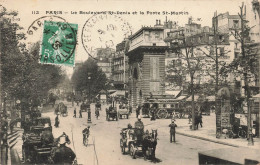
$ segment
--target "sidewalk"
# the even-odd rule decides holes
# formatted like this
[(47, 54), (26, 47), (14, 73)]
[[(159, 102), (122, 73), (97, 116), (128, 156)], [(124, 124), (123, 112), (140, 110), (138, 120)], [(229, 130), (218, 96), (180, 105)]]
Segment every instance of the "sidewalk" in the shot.
[(199, 130), (191, 130), (190, 127), (191, 124), (188, 124), (188, 119), (178, 119), (177, 118), (176, 123), (178, 126), (176, 129), (176, 133), (182, 135), (191, 137), (195, 138), (209, 141), (222, 144), (231, 146), (236, 147), (246, 147), (260, 150), (260, 138), (254, 138), (254, 145), (252, 146), (248, 146), (248, 142), (247, 139), (243, 139), (239, 138), (235, 139), (228, 139), (230, 138), (224, 139), (220, 139), (216, 138), (216, 118), (214, 113), (210, 113), (212, 114), (209, 116), (203, 116), (203, 127), (201, 128), (199, 124)]
[(11, 164), (19, 164), (20, 160), (21, 162), (22, 156), (22, 146), (23, 142), (22, 137), (23, 133), (23, 129), (15, 127), (12, 134), (9, 131), (8, 136), (8, 141), (10, 152), (10, 158)]

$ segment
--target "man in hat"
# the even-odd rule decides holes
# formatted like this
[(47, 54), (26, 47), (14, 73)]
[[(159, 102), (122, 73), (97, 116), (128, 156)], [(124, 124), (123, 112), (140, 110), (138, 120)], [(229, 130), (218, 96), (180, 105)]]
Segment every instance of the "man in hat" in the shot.
[(80, 108), (79, 113), (79, 118), (82, 118), (82, 110)]
[(59, 145), (60, 145), (55, 151), (52, 158), (54, 162), (54, 164), (72, 164), (74, 160), (76, 157), (75, 153), (68, 147), (66, 146), (67, 140), (66, 141), (66, 136), (63, 136), (63, 135), (59, 137)]
[(136, 117), (137, 119), (140, 114), (141, 106), (139, 104), (138, 107), (136, 110)]
[(170, 129), (170, 141), (172, 144), (172, 141), (175, 142), (175, 129), (177, 126), (174, 122), (174, 120), (171, 121), (173, 122), (169, 125)]
[(139, 114), (138, 119), (139, 120), (135, 122), (135, 128), (136, 128), (135, 132), (137, 136), (137, 141), (140, 142), (142, 141), (142, 137), (144, 132), (144, 125), (142, 121), (141, 122), (141, 117)]
[(76, 108), (74, 108), (74, 116), (72, 116), (76, 118)]
[(59, 122), (60, 122), (58, 117), (58, 113), (55, 119), (55, 127), (59, 127)]
[(82, 131), (83, 137), (83, 145), (85, 140), (85, 139), (89, 137), (90, 131), (90, 126), (89, 126)]

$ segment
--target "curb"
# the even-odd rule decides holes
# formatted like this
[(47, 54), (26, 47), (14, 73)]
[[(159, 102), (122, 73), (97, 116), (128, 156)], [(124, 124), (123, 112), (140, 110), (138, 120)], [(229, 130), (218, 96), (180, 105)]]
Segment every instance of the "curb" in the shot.
[(177, 132), (176, 130), (176, 134), (177, 134), (189, 137), (198, 139), (207, 141), (216, 143), (230, 146), (234, 147), (238, 147), (236, 148), (241, 147), (243, 146), (239, 146), (237, 145), (224, 142), (222, 142), (215, 140), (202, 137), (197, 136), (184, 133), (180, 132)]

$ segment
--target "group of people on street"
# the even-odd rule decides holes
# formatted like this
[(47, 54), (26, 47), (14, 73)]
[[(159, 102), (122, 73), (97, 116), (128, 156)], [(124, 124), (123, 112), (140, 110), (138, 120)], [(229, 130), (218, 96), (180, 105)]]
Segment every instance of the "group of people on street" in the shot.
[[(76, 118), (77, 114), (76, 108), (74, 108), (74, 113), (73, 117)], [(82, 110), (80, 108), (79, 113), (79, 118), (82, 118)]]

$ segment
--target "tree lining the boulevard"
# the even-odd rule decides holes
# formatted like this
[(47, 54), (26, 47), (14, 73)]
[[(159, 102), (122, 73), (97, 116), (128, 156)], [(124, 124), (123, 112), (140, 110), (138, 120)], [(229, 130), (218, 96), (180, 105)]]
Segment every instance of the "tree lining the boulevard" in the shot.
[[(187, 85), (189, 94), (191, 94), (192, 102), (191, 100), (192, 118), (192, 129), (195, 130), (195, 100), (194, 98), (195, 92), (197, 88), (195, 84), (195, 79), (198, 79), (203, 75), (200, 73), (201, 69), (201, 56), (199, 56), (195, 50), (196, 46), (196, 44), (190, 40), (188, 38), (184, 33), (182, 29), (176, 33), (170, 38), (167, 39), (170, 40), (165, 42), (170, 42), (170, 50), (177, 55), (179, 59), (181, 59), (182, 63), (181, 68), (181, 74), (186, 76), (184, 76), (181, 80), (188, 84)], [(175, 80), (179, 81), (178, 79)]]
[(240, 28), (236, 28), (232, 30), (232, 34), (236, 40), (240, 43), (241, 51), (241, 52), (238, 57), (233, 60), (230, 64), (221, 70), (221, 73), (225, 74), (230, 72), (234, 74), (236, 78), (237, 77), (240, 77), (240, 80), (243, 81), (243, 87), (241, 83), (241, 85), (245, 92), (245, 94), (244, 99), (238, 98), (234, 98), (239, 101), (240, 99), (241, 105), (243, 101), (245, 101), (248, 115), (247, 116), (247, 124), (248, 128), (247, 133), (248, 140), (249, 142), (253, 139), (249, 136), (252, 130), (251, 129), (251, 109), (250, 98), (251, 100), (253, 94), (253, 90), (250, 89), (250, 84), (252, 83), (256, 85), (259, 80), (259, 58), (258, 60), (259, 54), (259, 42), (258, 44), (253, 42), (250, 37), (250, 32), (253, 27), (249, 27), (248, 25), (249, 21), (245, 19), (246, 13), (245, 15), (246, 9), (243, 2), (241, 7), (240, 5), (240, 10), (238, 14), (239, 17), (241, 22), (241, 26)]
[[(90, 99), (92, 99), (96, 97), (101, 90), (106, 90), (108, 86), (107, 85), (107, 81), (108, 81), (104, 72), (98, 67), (97, 62), (97, 61), (91, 58), (88, 58), (79, 68), (74, 71), (72, 76), (71, 80), (76, 91), (80, 92), (81, 95), (90, 97)], [(90, 80), (89, 78), (90, 76)]]
[(49, 90), (55, 88), (62, 79), (63, 79), (64, 75), (60, 67), (52, 65), (43, 65), (38, 62), (40, 45), (39, 43), (33, 43), (29, 49), (24, 42), (26, 39), (26, 35), (20, 30), (24, 29), (17, 23), (13, 21), (17, 18), (18, 12), (13, 11), (9, 12), (5, 7), (1, 6), (0, 16), (1, 15), (1, 24), (0, 28), (1, 32), (1, 81), (2, 97), (8, 97), (8, 99), (19, 100), (23, 102), (33, 102), (37, 100), (42, 98), (47, 97)]

